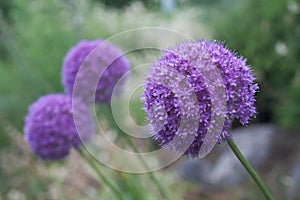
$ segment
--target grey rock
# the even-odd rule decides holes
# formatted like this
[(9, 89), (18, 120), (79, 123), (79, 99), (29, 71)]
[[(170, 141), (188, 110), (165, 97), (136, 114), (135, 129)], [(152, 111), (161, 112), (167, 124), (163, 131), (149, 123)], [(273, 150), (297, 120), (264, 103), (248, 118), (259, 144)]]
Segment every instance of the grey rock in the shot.
[(292, 168), (291, 175), (291, 182), (290, 186), (287, 191), (287, 195), (289, 198), (287, 199), (295, 200), (299, 198), (300, 194), (300, 149), (298, 152), (298, 156)]
[(170, 13), (174, 11), (176, 7), (176, 0), (162, 0), (160, 1), (161, 5), (161, 9), (163, 12)]
[(182, 161), (179, 167), (179, 175), (182, 179), (198, 183), (199, 184), (208, 184), (209, 182), (209, 176), (211, 165), (208, 161), (196, 159), (187, 159)]

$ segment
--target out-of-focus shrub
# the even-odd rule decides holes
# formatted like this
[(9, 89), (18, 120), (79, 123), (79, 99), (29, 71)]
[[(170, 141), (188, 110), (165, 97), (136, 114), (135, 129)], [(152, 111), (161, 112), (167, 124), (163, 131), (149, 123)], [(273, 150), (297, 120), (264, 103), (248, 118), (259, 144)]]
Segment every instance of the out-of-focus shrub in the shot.
[[(13, 8), (13, 2), (12, 0), (10, 1), (4, 0), (0, 0), (0, 20), (9, 23), (11, 22), (11, 18), (10, 13)], [(3, 59), (7, 58), (8, 53), (7, 49), (3, 43), (4, 42), (0, 42), (0, 55), (2, 59)], [(4, 27), (0, 25), (0, 41), (4, 39), (1, 37), (3, 30)]]
[(13, 0), (8, 1), (6, 0), (0, 0), (0, 15), (6, 20), (10, 20), (10, 12), (13, 8)]
[(261, 91), (258, 95), (258, 120), (265, 122), (275, 122), (286, 128), (300, 128), (300, 123), (298, 123), (300, 116), (300, 24), (300, 1), (292, 0), (281, 0), (265, 1), (257, 0), (237, 1), (233, 0), (223, 4), (220, 7), (213, 20), (215, 34), (215, 38), (222, 40), (231, 47), (235, 49), (243, 55), (248, 58), (248, 63), (252, 65), (257, 76)]
[(100, 2), (106, 6), (116, 8), (122, 8), (129, 5), (134, 2), (139, 1), (143, 3), (143, 4), (147, 6), (152, 5), (158, 1), (160, 0), (95, 0), (93, 1)]
[(11, 23), (2, 22), (1, 36), (4, 42), (3, 43), (8, 51), (8, 57), (6, 60), (0, 59), (0, 89), (1, 93), (0, 100), (0, 116), (11, 122), (19, 128), (22, 128), (23, 118), (27, 111), (27, 106), (41, 95), (54, 92), (63, 92), (60, 79), (61, 64), (64, 54), (77, 40), (73, 25), (71, 22), (68, 11), (64, 8), (65, 4), (52, 1), (34, 1), (14, 0), (14, 8), (10, 11), (11, 19)]
[(198, 1), (192, 0), (177, 0), (179, 4), (184, 5), (188, 4), (191, 5), (203, 6), (204, 5), (214, 5), (219, 3), (225, 0), (196, 0)]

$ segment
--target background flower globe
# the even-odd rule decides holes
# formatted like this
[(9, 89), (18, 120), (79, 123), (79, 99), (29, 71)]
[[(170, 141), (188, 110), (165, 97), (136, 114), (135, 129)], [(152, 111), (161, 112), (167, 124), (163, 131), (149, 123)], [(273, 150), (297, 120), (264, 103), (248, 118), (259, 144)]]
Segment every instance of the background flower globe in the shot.
[[(192, 157), (198, 156), (209, 128), (209, 125), (215, 123), (211, 121), (212, 113), (212, 104), (211, 93), (216, 91), (209, 91), (209, 88), (205, 80), (211, 76), (213, 71), (217, 71), (221, 77), (223, 86), (225, 89), (225, 96), (221, 96), (219, 100), (223, 99), (226, 103), (226, 109), (222, 114), (221, 110), (219, 115), (225, 119), (221, 133), (218, 137), (218, 143), (231, 137), (229, 133), (233, 120), (236, 119), (243, 125), (247, 124), (251, 118), (255, 115), (255, 94), (258, 90), (258, 86), (254, 81), (255, 79), (250, 68), (246, 63), (245, 59), (238, 56), (233, 52), (224, 47), (221, 42), (201, 40), (197, 41), (185, 42), (174, 47), (164, 51), (162, 57), (149, 68), (144, 87), (144, 91), (142, 99), (144, 100), (144, 109), (147, 114), (147, 118), (150, 122), (153, 129), (153, 136), (162, 146), (174, 149)], [(169, 146), (174, 138), (179, 135), (179, 128), (182, 116), (188, 116), (190, 113), (183, 113), (181, 107), (188, 107), (186, 110), (198, 109), (200, 115), (197, 130), (193, 137), (193, 141), (183, 150), (176, 144), (171, 144), (174, 146)], [(157, 79), (157, 74), (164, 74), (164, 79), (170, 79), (176, 87), (180, 87), (177, 79), (171, 80), (171, 70), (175, 70), (183, 77), (193, 90), (197, 97), (198, 105), (194, 105), (186, 99), (184, 104), (180, 105), (178, 96), (169, 88), (161, 84)], [(162, 106), (164, 110), (158, 109), (153, 109), (153, 105), (157, 107)], [(183, 133), (187, 135), (192, 133)], [(209, 87), (214, 89), (214, 86)]]
[[(25, 118), (24, 137), (33, 153), (43, 160), (58, 160), (67, 156), (71, 148), (73, 147), (77, 149), (81, 146), (83, 140), (88, 140), (93, 134), (95, 130), (95, 126), (92, 115), (90, 113), (86, 105), (81, 102), (63, 94), (50, 94), (40, 98), (30, 106), (27, 116)], [(76, 127), (73, 118), (76, 114)], [(73, 108), (71, 107), (73, 102)]]
[[(129, 61), (124, 57), (122, 52), (119, 48), (108, 42), (98, 39), (93, 41), (83, 40), (81, 41), (69, 50), (64, 59), (62, 70), (62, 83), (67, 94), (75, 96), (83, 101), (87, 103), (108, 103), (111, 98), (113, 90), (117, 90), (116, 94), (120, 93), (121, 87), (115, 88), (117, 82), (129, 69)], [(80, 87), (75, 90), (74, 89), (75, 80), (76, 82), (76, 87)], [(76, 94), (72, 93), (76, 90)], [(94, 85), (95, 82), (99, 84)], [(122, 83), (117, 85), (123, 85)]]

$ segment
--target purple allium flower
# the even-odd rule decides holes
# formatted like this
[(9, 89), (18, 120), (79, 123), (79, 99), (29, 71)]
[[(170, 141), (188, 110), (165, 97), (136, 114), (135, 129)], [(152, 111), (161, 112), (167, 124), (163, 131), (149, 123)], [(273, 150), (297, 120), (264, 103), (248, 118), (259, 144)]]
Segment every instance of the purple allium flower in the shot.
[[(29, 112), (25, 118), (24, 133), (24, 137), (31, 149), (33, 153), (43, 160), (58, 160), (64, 158), (69, 154), (70, 148), (79, 148), (82, 143), (82, 140), (88, 140), (94, 132), (95, 128), (93, 118), (85, 104), (80, 101), (73, 99), (69, 96), (62, 94), (52, 94), (41, 97), (29, 107)], [(76, 119), (76, 127), (75, 124), (74, 119)]]
[[(248, 123), (251, 117), (256, 114), (255, 107), (255, 94), (258, 90), (258, 86), (254, 81), (255, 79), (249, 66), (247, 66), (245, 59), (236, 55), (235, 53), (225, 48), (221, 42), (200, 40), (183, 43), (175, 47), (165, 50), (161, 58), (149, 68), (144, 85), (144, 93), (142, 98), (144, 102), (144, 109), (147, 114), (147, 118), (152, 126), (154, 139), (158, 141), (162, 147), (169, 147), (192, 157), (198, 157), (199, 153), (209, 129), (213, 132), (218, 120), (212, 120), (212, 112), (213, 108), (217, 116), (223, 118), (223, 122), (216, 141), (220, 142), (230, 138), (229, 130), (234, 119), (238, 119), (240, 123), (244, 125)], [(191, 116), (197, 120), (195, 131), (191, 128), (185, 129), (179, 133), (179, 129), (183, 118), (191, 118), (190, 113), (196, 113), (200, 116)], [(183, 137), (193, 133), (191, 142), (182, 150), (176, 142), (170, 146), (176, 136)], [(191, 98), (186, 98), (188, 93), (194, 93), (197, 103), (193, 103)], [(224, 89), (224, 93), (218, 97), (220, 93), (217, 88), (221, 85)], [(220, 107), (222, 99), (224, 102), (224, 107), (223, 112)], [(219, 74), (220, 80), (218, 83), (216, 77), (215, 73)], [(183, 87), (182, 82), (185, 81), (187, 85)], [(216, 103), (213, 106), (213, 97)]]
[[(115, 86), (117, 82), (129, 69), (129, 63), (119, 48), (106, 41), (98, 40), (89, 41), (85, 40), (81, 41), (76, 45), (70, 49), (64, 59), (62, 73), (62, 83), (67, 94), (73, 94), (75, 91), (75, 96), (82, 99), (85, 102), (89, 103), (93, 102), (102, 103), (108, 103), (110, 100)], [(120, 88), (118, 86), (116, 93), (120, 92)]]

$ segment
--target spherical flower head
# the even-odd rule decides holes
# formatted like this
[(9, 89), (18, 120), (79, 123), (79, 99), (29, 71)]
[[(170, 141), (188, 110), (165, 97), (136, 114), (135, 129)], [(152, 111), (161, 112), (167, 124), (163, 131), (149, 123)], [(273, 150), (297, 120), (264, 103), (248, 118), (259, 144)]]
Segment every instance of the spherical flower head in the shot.
[[(120, 93), (122, 84), (117, 84), (118, 80), (124, 81), (124, 78), (119, 79), (127, 73), (129, 69), (129, 61), (124, 57), (122, 52), (119, 48), (108, 42), (97, 39), (98, 40), (89, 41), (85, 40), (81, 41), (69, 50), (64, 59), (62, 71), (62, 83), (66, 93), (74, 96), (87, 103), (107, 103), (110, 101), (113, 91), (115, 90), (116, 94)], [(116, 83), (118, 87), (115, 88)]]
[[(24, 137), (32, 151), (35, 154), (42, 160), (58, 160), (67, 156), (72, 147), (78, 149), (81, 145), (83, 141), (87, 141), (91, 137), (95, 130), (93, 118), (85, 104), (66, 95), (62, 94), (52, 94), (41, 97), (29, 107), (28, 115), (25, 118), (24, 133)], [(76, 127), (75, 123), (74, 119), (76, 119)]]
[[(198, 157), (206, 135), (209, 130), (213, 132), (215, 127), (219, 120), (214, 119), (224, 119), (216, 141), (221, 142), (231, 137), (229, 133), (233, 120), (236, 119), (243, 125), (248, 124), (250, 119), (256, 114), (255, 104), (255, 94), (258, 90), (258, 86), (254, 81), (255, 79), (250, 68), (246, 63), (246, 60), (223, 46), (222, 42), (201, 40), (197, 41), (185, 42), (174, 47), (164, 51), (162, 57), (149, 68), (144, 85), (144, 93), (142, 98), (144, 102), (144, 108), (153, 130), (154, 139), (158, 141), (163, 147), (167, 147), (192, 157)], [(191, 128), (179, 130), (183, 118), (188, 119), (191, 115), (195, 110), (198, 116), (191, 116), (198, 121), (194, 132)], [(175, 137), (179, 137), (183, 138), (192, 133), (193, 138), (189, 144), (184, 149), (179, 146), (183, 141), (171, 143)], [(192, 93), (196, 96), (196, 101), (193, 101), (188, 95)], [(224, 88), (224, 92), (221, 96), (217, 88)], [(225, 108), (220, 110), (222, 100)], [(181, 86), (183, 81), (188, 85), (185, 87)], [(218, 117), (213, 119), (212, 112)], [(184, 96), (181, 91), (186, 91)], [(216, 80), (219, 75), (220, 81)], [(174, 75), (176, 71), (179, 75)], [(183, 125), (183, 127), (188, 127), (188, 125)]]

